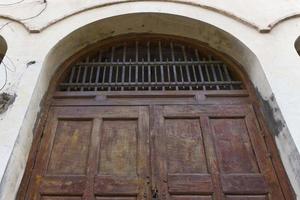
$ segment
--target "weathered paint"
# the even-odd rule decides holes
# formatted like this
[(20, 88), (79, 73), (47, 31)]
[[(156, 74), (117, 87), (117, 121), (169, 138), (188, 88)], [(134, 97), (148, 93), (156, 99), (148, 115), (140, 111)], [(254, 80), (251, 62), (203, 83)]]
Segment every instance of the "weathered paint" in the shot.
[(8, 107), (15, 101), (16, 95), (17, 94), (11, 95), (7, 93), (1, 93), (0, 96), (0, 114), (5, 113), (3, 112), (7, 111)]
[[(179, 4), (167, 2), (151, 1), (133, 2), (94, 8), (73, 15), (57, 22), (37, 34), (31, 34), (18, 23), (5, 19), (0, 19), (1, 28), (0, 33), (6, 42), (7, 48), (6, 57), (14, 62), (7, 61), (10, 68), (16, 66), (16, 70), (8, 72), (8, 84), (3, 91), (12, 94), (16, 93), (17, 97), (13, 105), (4, 113), (0, 115), (0, 155), (1, 159), (0, 170), (1, 183), (0, 188), (0, 199), (14, 199), (26, 162), (32, 139), (32, 134), (37, 115), (40, 110), (40, 103), (49, 85), (49, 81), (57, 68), (62, 63), (73, 54), (87, 45), (109, 37), (129, 33), (156, 33), (176, 35), (195, 39), (202, 41), (237, 60), (244, 68), (253, 84), (257, 89), (262, 98), (268, 101), (273, 94), (276, 99), (276, 107), (281, 113), (275, 121), (280, 120), (285, 126), (279, 125), (277, 129), (282, 131), (276, 137), (276, 142), (289, 177), (298, 196), (300, 195), (299, 162), (300, 136), (299, 137), (300, 96), (298, 90), (300, 86), (300, 59), (293, 45), (299, 34), (300, 19), (296, 18), (288, 20), (278, 25), (269, 34), (261, 34), (252, 28), (221, 13), (217, 13), (205, 8), (188, 4)], [(73, 7), (60, 7), (58, 2), (53, 1), (47, 12), (66, 15), (72, 11)], [(47, 14), (28, 21), (33, 29), (45, 24), (48, 19)], [(255, 11), (256, 5), (247, 7), (247, 11), (254, 17), (259, 13)], [(242, 9), (235, 2), (226, 5), (238, 10)], [(269, 3), (281, 7), (282, 3), (273, 1)], [(278, 17), (275, 9), (273, 14), (268, 13), (268, 16)], [(4, 78), (1, 67), (0, 74), (0, 81)], [(257, 22), (266, 22), (257, 17)], [(40, 2), (41, 6), (36, 7), (36, 11), (44, 5)], [(29, 11), (24, 14), (29, 16)], [(76, 7), (77, 3), (71, 4)], [(57, 10), (58, 6), (62, 10)]]

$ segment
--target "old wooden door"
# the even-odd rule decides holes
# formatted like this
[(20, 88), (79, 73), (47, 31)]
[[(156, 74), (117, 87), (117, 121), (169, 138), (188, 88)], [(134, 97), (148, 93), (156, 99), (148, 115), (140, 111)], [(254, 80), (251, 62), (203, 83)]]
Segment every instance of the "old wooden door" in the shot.
[(27, 194), (27, 199), (34, 200), (79, 200), (83, 199), (92, 200), (120, 200), (149, 199), (153, 197), (164, 200), (170, 199), (181, 200), (243, 200), (285, 200), (261, 134), (251, 105), (221, 105), (217, 106), (207, 105), (152, 105), (151, 107), (145, 106), (65, 107), (52, 108), (42, 141), (36, 164)]
[(59, 72), (54, 83), (56, 87), (49, 96), (49, 105), (50, 113), (38, 132), (36, 142), (32, 149), (32, 161), (28, 164), (19, 195), (21, 200), (190, 200), (293, 200), (294, 196), (271, 136), (268, 132), (261, 117), (255, 95), (251, 93), (251, 85), (234, 63), (220, 54), (200, 44), (196, 45), (181, 39), (162, 36), (139, 36), (112, 41), (103, 41), (100, 46), (77, 58), (71, 64), (66, 64), (66, 71)]
[(130, 200), (147, 198), (148, 191), (149, 163), (149, 144), (148, 131), (149, 127), (148, 112), (147, 107), (111, 107), (71, 107), (53, 108), (49, 117), (41, 144), (37, 160), (29, 186), (26, 199), (31, 200), (68, 200), (95, 199), (100, 200), (115, 199)]
[(155, 109), (154, 126), (151, 133), (156, 137), (154, 154), (157, 163), (154, 173), (156, 177), (156, 181), (159, 199), (192, 200), (219, 200), (223, 199), (230, 200), (281, 200), (285, 199), (282, 192), (271, 161), (258, 126), (252, 107), (248, 105), (237, 106), (230, 106), (226, 105), (216, 106), (207, 105), (203, 106), (185, 105), (187, 106), (160, 106)]

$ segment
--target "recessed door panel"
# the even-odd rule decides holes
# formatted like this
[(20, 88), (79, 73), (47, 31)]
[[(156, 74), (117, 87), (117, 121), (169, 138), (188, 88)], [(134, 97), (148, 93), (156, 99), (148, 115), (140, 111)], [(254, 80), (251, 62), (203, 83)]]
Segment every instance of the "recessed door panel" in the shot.
[[(160, 179), (156, 183), (159, 189), (159, 193), (162, 197), (164, 196), (168, 199), (207, 199), (209, 194), (213, 194), (214, 190), (210, 167), (206, 160), (208, 156), (205, 147), (205, 138), (202, 133), (200, 117), (196, 114), (192, 113), (187, 114), (178, 112), (176, 112), (178, 107), (170, 110), (175, 113), (168, 113), (168, 107), (157, 107), (154, 112), (155, 120), (153, 133), (156, 139), (155, 145), (156, 155), (157, 155), (156, 168), (159, 172)], [(200, 196), (204, 194), (204, 198)]]
[(258, 173), (258, 169), (257, 162), (255, 158), (252, 146), (249, 138), (247, 129), (244, 118), (211, 118), (210, 121), (212, 127), (215, 140), (215, 144), (218, 158), (220, 166), (220, 170), (225, 174), (240, 173)]
[(90, 199), (139, 199), (149, 190), (150, 184), (146, 183), (150, 176), (149, 137), (149, 115), (147, 107), (124, 107), (120, 106), (110, 107), (73, 107), (53, 108), (50, 113), (48, 121), (40, 147), (36, 165), (33, 174), (28, 190), (27, 199), (34, 200), (56, 200), (65, 199), (69, 200)]
[(88, 158), (89, 146), (91, 138), (92, 124), (94, 123), (90, 120), (79, 120), (81, 119), (73, 120), (60, 120), (59, 118), (56, 130), (53, 143), (47, 171), (47, 175), (68, 174), (79, 174), (81, 175), (86, 174), (87, 158)]
[(157, 170), (160, 170), (158, 183), (161, 194), (169, 199), (184, 198), (210, 198), (206, 196), (201, 197), (201, 195), (211, 195), (212, 199), (247, 199), (251, 200), (272, 199), (284, 199), (274, 169), (270, 160), (267, 156), (266, 148), (261, 135), (251, 106), (246, 105), (200, 106), (187, 105), (185, 106), (165, 106), (157, 107), (154, 115), (156, 120), (154, 132), (158, 138), (156, 143), (157, 159)]
[(124, 119), (110, 120), (104, 119), (102, 125), (102, 132), (100, 142), (100, 151), (99, 170), (99, 174), (104, 175), (130, 176), (137, 176), (137, 155), (138, 129), (138, 120), (128, 120)]
[(170, 173), (207, 173), (207, 167), (205, 154), (203, 144), (203, 139), (201, 133), (200, 127), (200, 123), (199, 119), (172, 118), (170, 119), (165, 119), (165, 126), (167, 147), (168, 171)]

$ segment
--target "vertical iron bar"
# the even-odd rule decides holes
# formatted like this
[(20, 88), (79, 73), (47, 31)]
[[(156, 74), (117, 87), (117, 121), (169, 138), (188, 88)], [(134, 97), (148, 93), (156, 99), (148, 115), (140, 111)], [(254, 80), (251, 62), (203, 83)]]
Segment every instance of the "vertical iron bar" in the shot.
[[(73, 67), (72, 67), (71, 71), (71, 75), (69, 81), (69, 83), (73, 83), (73, 80), (76, 66), (75, 66)], [(70, 90), (72, 86), (68, 86), (67, 89), (67, 91), (71, 91)]]
[[(109, 70), (109, 67), (105, 65), (103, 67), (102, 81), (102, 84), (101, 89), (104, 90), (105, 81), (106, 75), (106, 71), (108, 67)], [(100, 69), (100, 67), (98, 68)], [(100, 72), (100, 70), (98, 71)], [(106, 61), (105, 62), (106, 64)]]
[[(185, 66), (188, 80), (189, 84), (189, 89), (191, 90), (192, 89), (191, 84), (191, 79), (189, 69), (189, 67), (187, 63)], [(185, 46), (182, 45), (182, 49), (184, 57), (184, 61), (187, 62), (188, 61), (186, 53)]]
[[(173, 65), (173, 68), (174, 78), (176, 86), (176, 88), (175, 86), (176, 90), (178, 90), (178, 86), (177, 77), (176, 67), (174, 63)], [(175, 62), (174, 47), (172, 42), (170, 42), (171, 52), (172, 62), (175, 63)]]
[[(154, 73), (154, 79), (155, 85), (155, 89), (157, 89), (158, 78), (157, 75), (157, 67), (159, 66), (153, 65)], [(154, 63), (156, 63), (156, 59), (154, 59)]]
[[(192, 63), (192, 68), (194, 80), (195, 84), (197, 82), (197, 78), (195, 69), (195, 65), (193, 64)], [(193, 58), (191, 58), (191, 62), (193, 63)]]
[(144, 84), (145, 78), (144, 75), (145, 77), (144, 70), (144, 59), (142, 59), (142, 88), (144, 91)]
[[(203, 90), (206, 90), (206, 86), (204, 84), (205, 80), (204, 79), (202, 67), (200, 63), (196, 66), (198, 66), (198, 68), (200, 75), (201, 81), (203, 86)], [(195, 53), (197, 61), (198, 62), (200, 62), (200, 58), (198, 52), (197, 48), (196, 50), (195, 48)], [(198, 83), (196, 87), (197, 89), (198, 87)]]
[(78, 85), (81, 72), (82, 66), (80, 65), (78, 69), (78, 71), (76, 79), (76, 84), (77, 84), (75, 88), (77, 90), (79, 86)]
[(125, 83), (124, 85), (125, 81), (125, 67), (124, 63), (126, 62), (126, 51), (127, 47), (126, 43), (124, 43), (123, 52), (123, 58), (122, 73), (122, 84), (121, 88), (122, 92), (124, 89)]
[[(112, 76), (113, 66), (111, 65), (109, 65), (109, 80), (108, 91), (111, 91), (112, 84), (111, 86), (112, 82)], [(113, 63), (114, 55), (114, 47), (115, 49), (114, 45), (112, 48), (111, 57), (111, 63)]]
[[(207, 65), (205, 62), (204, 66), (205, 72), (209, 83), (210, 82), (211, 82), (210, 76)], [(206, 62), (205, 56), (204, 58), (203, 56), (203, 61)]]
[(138, 63), (137, 65), (138, 61), (138, 58), (139, 54), (138, 50), (139, 52), (138, 44), (139, 46), (138, 41), (136, 41), (136, 56), (135, 63), (136, 61), (135, 70), (135, 80), (136, 84), (135, 89), (137, 92), (138, 88)]
[[(131, 79), (133, 78), (131, 77), (132, 69), (131, 65), (127, 66), (129, 67), (129, 75), (128, 79), (130, 88), (131, 89), (130, 83), (131, 85), (132, 81)], [(129, 60), (129, 63), (131, 63), (131, 57)]]
[[(96, 68), (97, 68), (96, 74), (95, 85), (94, 91), (97, 91), (97, 86), (99, 81), (100, 69), (101, 66), (97, 66)], [(100, 62), (101, 64), (102, 58), (102, 52), (100, 51), (98, 55), (98, 62)], [(92, 78), (92, 75), (91, 76)], [(104, 78), (104, 75), (103, 76)]]
[(167, 65), (166, 65), (168, 73), (168, 79), (169, 89), (171, 89), (171, 78), (170, 71), (170, 67), (169, 62), (167, 57)]
[(231, 82), (232, 81), (230, 76), (226, 65), (224, 64), (223, 63), (226, 78), (228, 80), (225, 80), (230, 82), (229, 84), (231, 91), (233, 88), (233, 86)]
[(89, 84), (88, 89), (90, 92), (91, 88), (92, 80), (92, 76), (94, 72), (94, 66), (91, 66), (90, 69), (90, 74), (88, 82)]
[[(213, 74), (214, 82), (217, 82), (218, 81), (217, 78), (214, 64), (212, 62), (210, 65), (212, 69)], [(209, 57), (209, 61), (213, 61), (211, 54)], [(217, 83), (216, 86), (217, 90), (220, 90), (219, 86)]]
[(223, 74), (221, 69), (220, 64), (217, 64), (217, 68), (220, 75), (221, 80), (223, 83), (224, 79)]
[[(160, 62), (162, 63), (163, 60), (162, 55), (161, 41), (159, 40), (158, 44), (159, 46), (159, 54)], [(164, 79), (164, 73), (163, 66), (161, 63), (160, 67), (161, 75), (161, 81), (163, 84), (162, 85), (164, 85), (165, 80)], [(163, 86), (162, 86), (162, 90), (165, 90), (165, 86)]]
[[(217, 69), (219, 73), (221, 81), (222, 82), (224, 82), (224, 78), (223, 75), (220, 65), (221, 64), (217, 64)], [(224, 89), (224, 86), (220, 86), (220, 88)]]
[(148, 90), (151, 90), (151, 72), (150, 57), (150, 43), (148, 40), (147, 45), (147, 53), (148, 67), (148, 79), (149, 85)]
[[(181, 64), (179, 64), (179, 68), (180, 72), (179, 77), (181, 77), (182, 88), (185, 89), (184, 78), (183, 72), (183, 68), (182, 64)], [(179, 62), (180, 63), (181, 61), (180, 57), (178, 60)]]
[(119, 74), (120, 62), (118, 58), (117, 61), (117, 62), (115, 66), (114, 66), (116, 70), (116, 74), (114, 74), (115, 78), (115, 89), (118, 90), (118, 82)]
[[(80, 89), (82, 92), (84, 89), (84, 84), (86, 81), (87, 67), (89, 66), (85, 65), (84, 67), (84, 71), (82, 81), (82, 85)], [(89, 57), (88, 55), (85, 61), (85, 63), (88, 63), (89, 61)]]

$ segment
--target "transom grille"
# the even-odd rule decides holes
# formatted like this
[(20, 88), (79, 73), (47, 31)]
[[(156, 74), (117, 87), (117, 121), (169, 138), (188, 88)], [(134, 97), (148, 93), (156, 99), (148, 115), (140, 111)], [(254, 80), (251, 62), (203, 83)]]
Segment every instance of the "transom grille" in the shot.
[(225, 63), (214, 55), (199, 48), (192, 47), (180, 41), (165, 39), (144, 39), (141, 40), (122, 41), (108, 47), (102, 48), (82, 58), (72, 65), (67, 75), (59, 85), (58, 90), (61, 91), (113, 91), (164, 90), (236, 90), (243, 89), (243, 83), (235, 77)]

